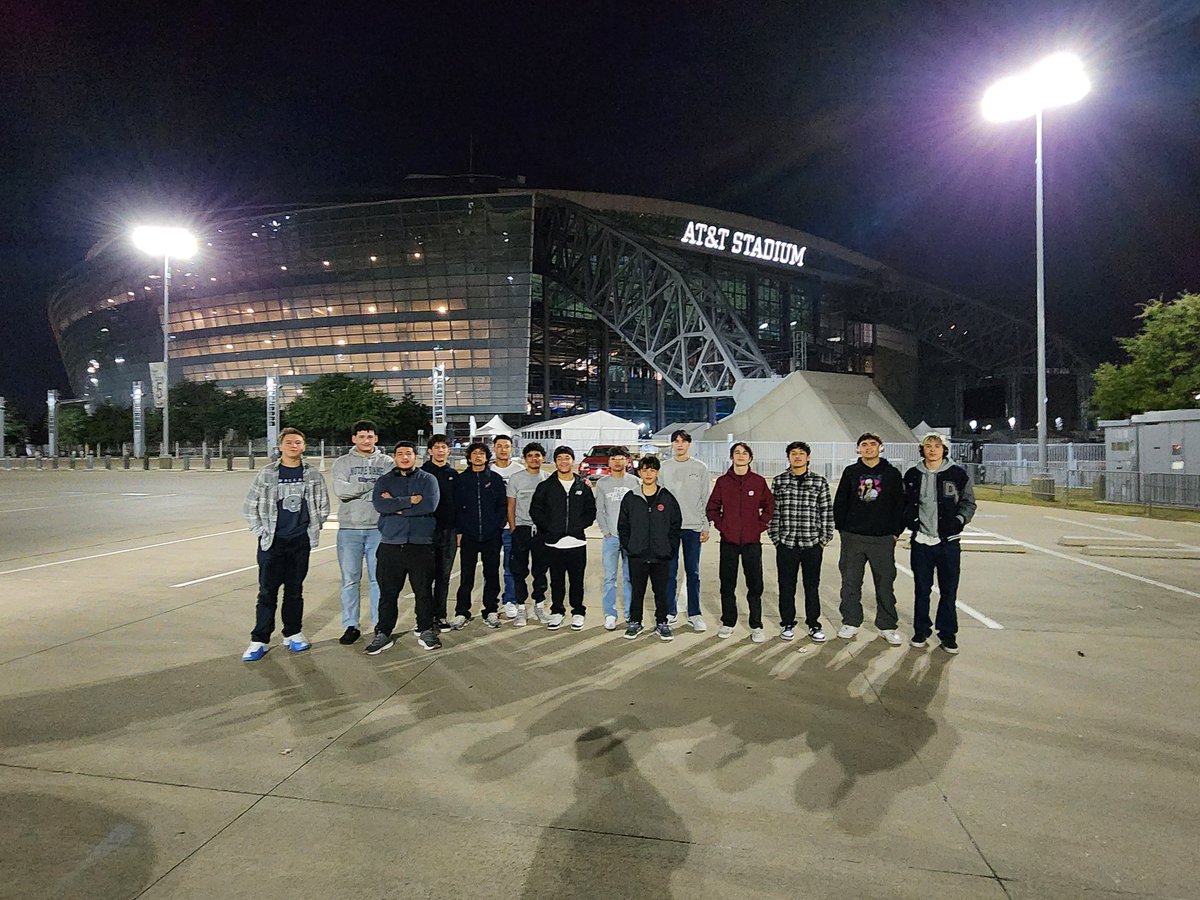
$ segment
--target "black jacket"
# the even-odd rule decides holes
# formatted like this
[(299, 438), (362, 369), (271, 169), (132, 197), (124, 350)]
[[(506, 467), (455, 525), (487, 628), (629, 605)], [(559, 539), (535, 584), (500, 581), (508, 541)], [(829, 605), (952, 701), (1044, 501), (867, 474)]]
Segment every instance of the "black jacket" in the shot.
[(478, 541), (485, 541), (499, 538), (507, 521), (507, 499), (505, 478), (488, 468), (479, 473), (469, 469), (457, 475), (454, 480), (455, 526), (460, 533)]
[[(938, 535), (942, 540), (958, 540), (964, 528), (972, 519), (977, 506), (970, 475), (964, 467), (947, 461), (934, 473), (935, 477), (937, 503)], [(922, 483), (925, 473), (922, 467), (914, 466), (905, 473), (903, 480), (905, 489), (905, 526), (915, 534), (920, 530), (920, 504)]]
[(682, 522), (682, 513), (677, 501), (670, 491), (660, 486), (656, 494), (651, 497), (645, 497), (640, 486), (624, 494), (618, 516), (618, 534), (621, 547), (630, 558), (648, 561), (668, 560), (675, 558), (679, 547)]
[(875, 467), (868, 467), (860, 461), (849, 466), (843, 471), (834, 498), (833, 509), (836, 530), (854, 534), (870, 536), (900, 535), (904, 529), (904, 485), (900, 471), (884, 458)]
[(436, 527), (439, 532), (455, 527), (456, 521), (454, 483), (460, 473), (456, 471), (452, 465), (437, 466), (431, 460), (427, 460), (420, 468), (434, 476), (438, 480), (440, 491), (440, 499), (436, 512)]
[(552, 545), (565, 536), (585, 539), (584, 530), (595, 521), (596, 509), (594, 494), (584, 479), (577, 475), (573, 476), (574, 481), (569, 492), (564, 491), (556, 471), (536, 488), (530, 504), (530, 516), (538, 532), (539, 538)]

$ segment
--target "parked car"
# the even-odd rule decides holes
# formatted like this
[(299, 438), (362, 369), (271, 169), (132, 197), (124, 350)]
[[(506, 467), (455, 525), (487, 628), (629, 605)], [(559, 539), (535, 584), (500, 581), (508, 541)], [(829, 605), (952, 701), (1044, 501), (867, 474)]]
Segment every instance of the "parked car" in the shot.
[[(604, 475), (610, 474), (609, 458), (612, 452), (619, 445), (597, 445), (592, 447), (580, 462), (578, 468), (579, 474), (590, 482), (594, 482)], [(639, 453), (631, 451), (630, 472), (636, 470)]]

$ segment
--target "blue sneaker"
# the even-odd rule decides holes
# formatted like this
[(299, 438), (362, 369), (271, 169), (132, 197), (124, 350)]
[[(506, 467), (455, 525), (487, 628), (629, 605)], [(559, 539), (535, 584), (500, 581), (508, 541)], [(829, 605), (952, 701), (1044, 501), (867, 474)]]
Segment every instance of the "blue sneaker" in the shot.
[(284, 637), (283, 641), (285, 645), (291, 652), (296, 653), (305, 651), (311, 648), (311, 644), (302, 633), (297, 633), (291, 636)]
[(268, 645), (262, 642), (252, 641), (242, 656), (242, 660), (251, 662), (259, 660), (265, 656), (270, 649)]

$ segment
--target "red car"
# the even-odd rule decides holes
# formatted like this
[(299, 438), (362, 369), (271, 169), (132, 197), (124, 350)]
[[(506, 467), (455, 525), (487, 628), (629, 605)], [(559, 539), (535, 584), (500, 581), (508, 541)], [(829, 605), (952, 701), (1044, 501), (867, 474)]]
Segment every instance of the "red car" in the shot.
[[(590, 482), (594, 482), (604, 475), (610, 474), (609, 457), (618, 445), (598, 445), (591, 448), (579, 464), (578, 468), (579, 474)], [(631, 459), (629, 467), (630, 472), (636, 469), (636, 461)]]

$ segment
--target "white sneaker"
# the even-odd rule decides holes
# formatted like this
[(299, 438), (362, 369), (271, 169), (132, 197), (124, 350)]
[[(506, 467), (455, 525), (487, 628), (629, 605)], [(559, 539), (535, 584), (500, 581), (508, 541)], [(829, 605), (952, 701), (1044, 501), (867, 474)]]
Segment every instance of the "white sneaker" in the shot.
[(667, 625), (670, 627), (675, 627), (678, 623), (679, 618), (677, 614), (669, 614), (667, 618)]
[(534, 604), (534, 617), (536, 621), (543, 623), (549, 623), (550, 615), (544, 601)]
[(617, 624), (617, 616), (606, 616), (604, 620), (604, 628), (609, 631), (613, 631), (616, 630)]
[(513, 619), (517, 617), (518, 609), (516, 602), (504, 603), (504, 614), (509, 619)]
[(456, 615), (451, 623), (452, 630), (461, 630), (466, 627), (466, 626), (470, 620), (469, 617), (462, 615)]
[(852, 639), (856, 636), (860, 629), (859, 626), (842, 625), (837, 632), (837, 637), (841, 639), (848, 640)]
[(885, 630), (880, 633), (887, 643), (892, 646), (898, 646), (902, 645), (903, 639), (897, 630)]
[(548, 617), (547, 624), (548, 629), (559, 629), (563, 623), (565, 616), (562, 614), (552, 614)]
[(514, 627), (524, 627), (527, 623), (527, 615), (524, 606), (518, 607), (516, 616), (513, 622)]
[(760, 627), (751, 629), (751, 636), (750, 638), (753, 643), (760, 644), (765, 642), (765, 638), (764, 629)]
[(570, 627), (573, 631), (578, 631), (583, 629), (585, 622), (585, 616), (577, 614), (572, 616)]
[(695, 632), (704, 632), (707, 630), (707, 626), (702, 617), (698, 615), (696, 616), (688, 616), (688, 622), (689, 624)]
[(734, 633), (734, 627), (722, 625), (718, 630), (717, 634), (718, 638), (725, 639), (729, 638)]
[(497, 628), (500, 626), (500, 619), (497, 613), (489, 613), (484, 618), (484, 622), (488, 627)]

